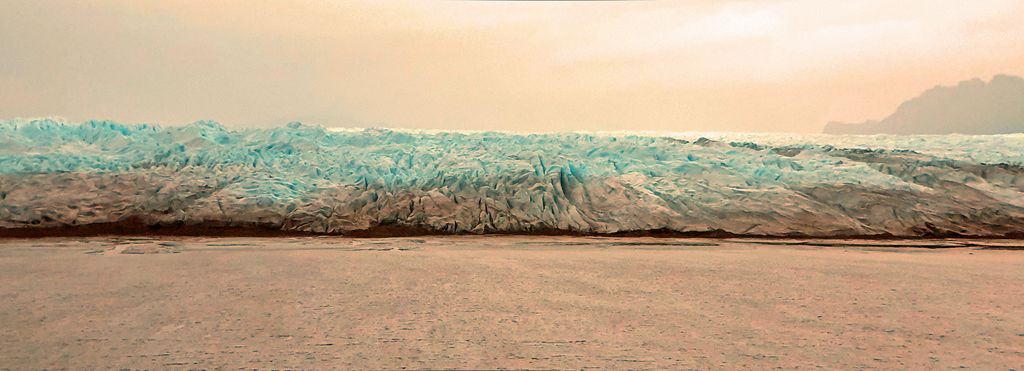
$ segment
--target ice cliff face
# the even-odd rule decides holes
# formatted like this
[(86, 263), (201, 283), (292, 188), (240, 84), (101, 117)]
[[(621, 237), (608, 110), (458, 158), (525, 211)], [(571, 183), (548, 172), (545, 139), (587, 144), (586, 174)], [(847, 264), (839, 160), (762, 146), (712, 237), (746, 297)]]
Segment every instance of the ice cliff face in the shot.
[(443, 233), (515, 233), (550, 232), (607, 233), (656, 230), (686, 233), (719, 232), (748, 235), (798, 235), (821, 236), (890, 235), (902, 236), (961, 235), (999, 236), (1024, 232), (1024, 167), (1019, 166), (1020, 154), (978, 144), (993, 140), (1024, 148), (1023, 136), (970, 137), (958, 136), (878, 138), (876, 147), (826, 145), (866, 139), (818, 135), (810, 141), (767, 136), (764, 144), (754, 134), (736, 142), (722, 139), (582, 134), (520, 135), (496, 133), (415, 133), (381, 130), (335, 132), (299, 124), (273, 129), (229, 130), (208, 121), (181, 127), (131, 126), (108, 122), (63, 123), (39, 120), (0, 122), (0, 229), (63, 227), (134, 221), (153, 226), (182, 225), (254, 227), (307, 232), (344, 234), (384, 227)]

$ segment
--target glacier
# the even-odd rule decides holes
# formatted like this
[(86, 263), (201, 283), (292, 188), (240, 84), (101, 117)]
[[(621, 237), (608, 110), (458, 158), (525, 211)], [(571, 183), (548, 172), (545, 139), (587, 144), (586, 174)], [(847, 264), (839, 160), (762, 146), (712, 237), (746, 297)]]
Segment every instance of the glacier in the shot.
[(882, 136), (697, 133), (598, 133), (520, 134), (493, 132), (433, 132), (378, 129), (334, 130), (297, 123), (271, 129), (231, 129), (206, 121), (183, 126), (129, 125), (106, 121), (68, 123), (53, 119), (0, 121), (0, 234), (29, 231), (55, 233), (90, 226), (105, 226), (110, 233), (156, 231), (162, 228), (233, 228), (315, 234), (492, 233), (649, 234), (730, 236), (885, 237), (940, 237), (947, 236), (1020, 237), (1024, 231), (1024, 135), (985, 135)]

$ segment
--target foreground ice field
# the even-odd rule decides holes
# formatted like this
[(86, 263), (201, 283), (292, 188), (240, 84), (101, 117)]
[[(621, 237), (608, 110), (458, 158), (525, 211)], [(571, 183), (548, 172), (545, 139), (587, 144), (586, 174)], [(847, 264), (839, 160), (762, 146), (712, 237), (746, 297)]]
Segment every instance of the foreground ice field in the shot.
[(1021, 241), (774, 241), (625, 238), (515, 237), (498, 236), (388, 239), (298, 238), (117, 238), (0, 240), (0, 368), (23, 369), (161, 369), (316, 368), (369, 369), (510, 368), (713, 369), (824, 368), (937, 369), (960, 368), (1004, 370), (1024, 367), (1024, 256)]
[(765, 236), (1024, 236), (1024, 135), (970, 136), (809, 136), (722, 134), (535, 134), (427, 132), (376, 130), (331, 131), (298, 123), (274, 129), (231, 130), (210, 122), (167, 128), (100, 122), (69, 124), (48, 120), (0, 122), (0, 234), (13, 230), (40, 235), (89, 231), (149, 233), (154, 226), (170, 227), (189, 234), (189, 228), (230, 227), (293, 232), (384, 235), (438, 233), (603, 233), (656, 231), (660, 233)]

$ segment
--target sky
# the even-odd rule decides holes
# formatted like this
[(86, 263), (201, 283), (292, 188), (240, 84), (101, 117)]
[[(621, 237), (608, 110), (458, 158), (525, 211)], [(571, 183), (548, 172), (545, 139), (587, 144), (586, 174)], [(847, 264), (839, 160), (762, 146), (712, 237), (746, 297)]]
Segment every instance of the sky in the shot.
[(299, 121), (331, 127), (376, 127), (455, 130), (495, 130), (524, 132), (637, 130), (668, 131), (817, 132), (829, 121), (859, 121), (882, 118), (927, 88), (979, 77), (987, 80), (996, 74), (1024, 74), (1024, 0), (860, 0), (614, 1), (578, 2), (253, 0), (237, 1), (107, 1), (7, 0), (0, 3), (0, 118), (63, 117), (70, 121), (105, 119), (128, 123), (184, 124), (210, 119), (232, 127), (269, 127)]

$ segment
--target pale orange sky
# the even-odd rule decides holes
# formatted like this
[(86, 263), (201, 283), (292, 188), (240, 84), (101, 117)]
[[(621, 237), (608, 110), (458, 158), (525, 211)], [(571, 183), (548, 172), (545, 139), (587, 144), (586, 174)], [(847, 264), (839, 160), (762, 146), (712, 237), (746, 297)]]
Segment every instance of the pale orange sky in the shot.
[(1024, 74), (1024, 1), (863, 0), (854, 2), (829, 0), (640, 2), (286, 1), (14, 1), (0, 2), (0, 118), (59, 116), (70, 120), (109, 119), (132, 123), (182, 124), (209, 118), (235, 127), (280, 125), (297, 120), (330, 126), (529, 131), (611, 130), (819, 132), (828, 120), (855, 121), (880, 118), (892, 112), (898, 104), (932, 86), (1001, 73)]

